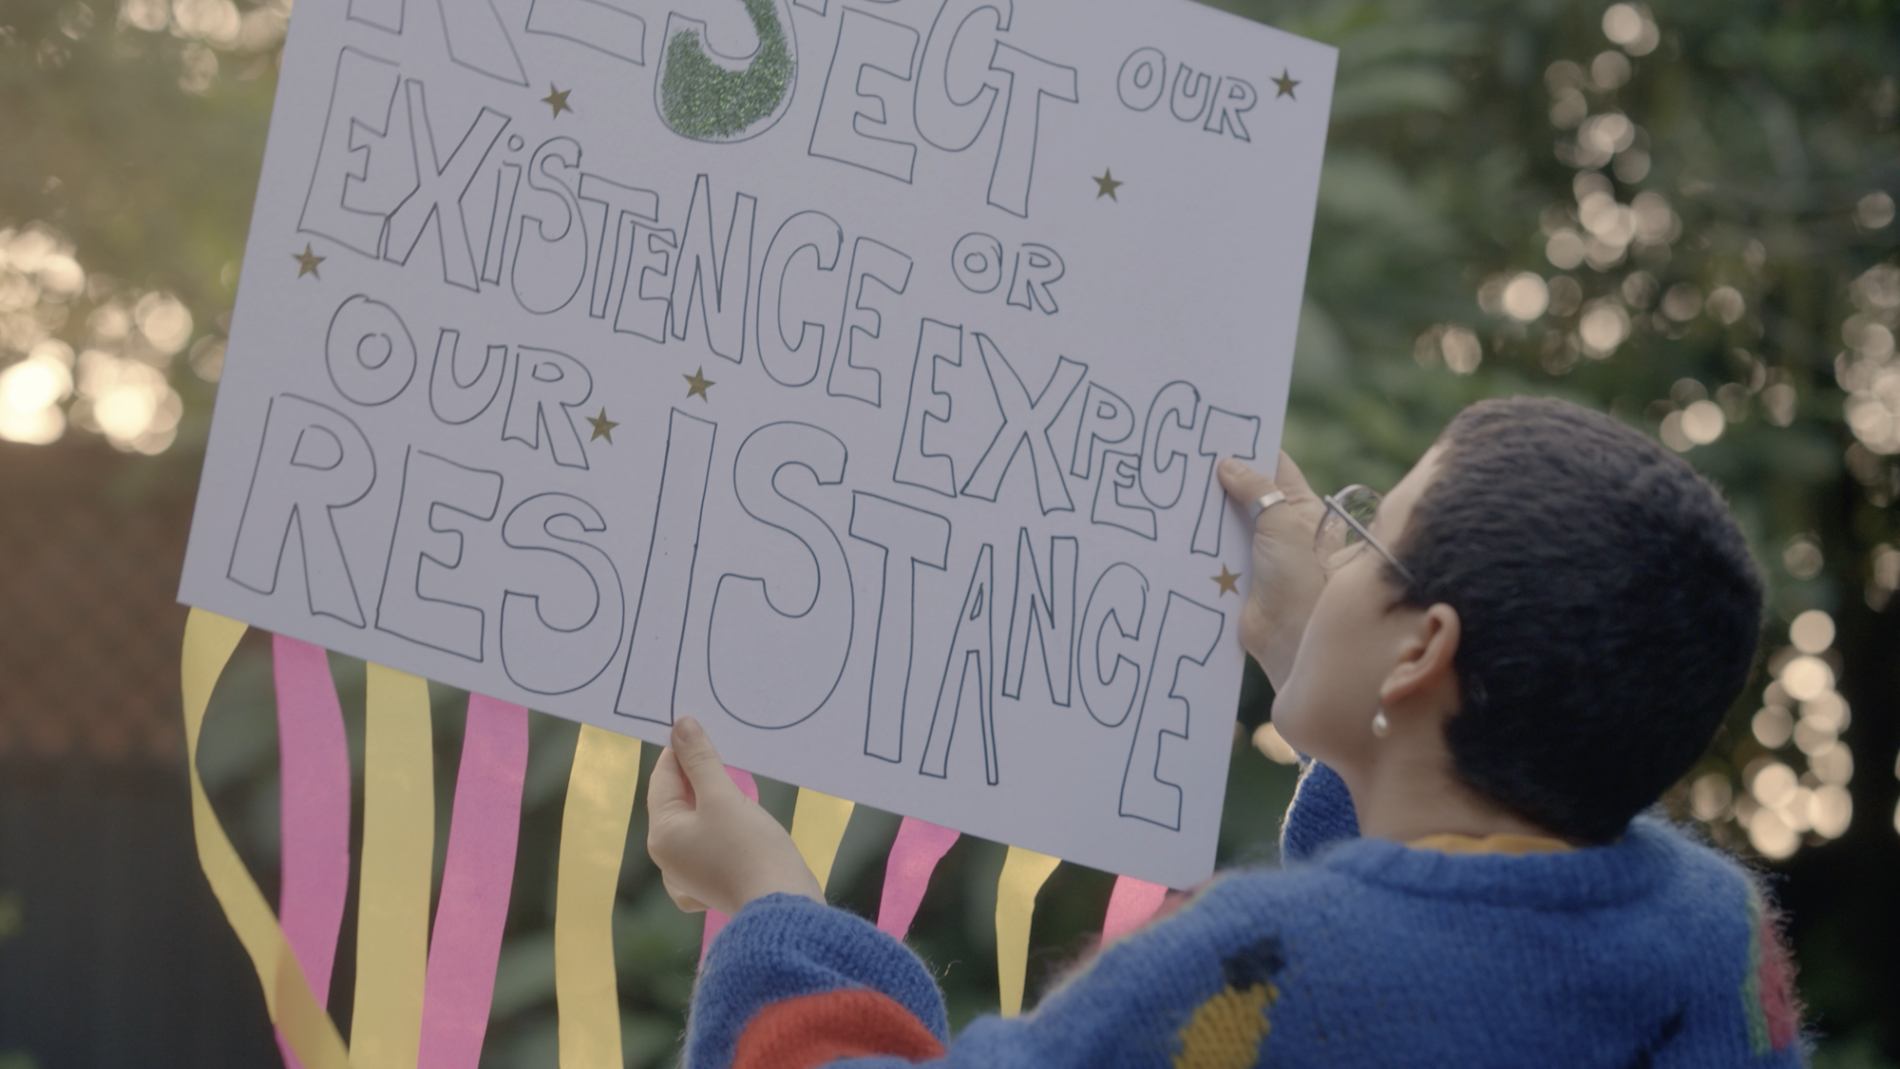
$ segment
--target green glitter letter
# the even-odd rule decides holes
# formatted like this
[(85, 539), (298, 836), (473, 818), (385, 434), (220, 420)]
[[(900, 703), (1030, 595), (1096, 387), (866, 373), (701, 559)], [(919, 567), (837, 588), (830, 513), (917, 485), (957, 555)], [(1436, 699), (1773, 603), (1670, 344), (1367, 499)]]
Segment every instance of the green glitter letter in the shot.
[(734, 59), (714, 53), (706, 39), (706, 23), (674, 13), (669, 15), (657, 80), (657, 106), (662, 119), (671, 130), (694, 141), (731, 142), (754, 137), (774, 125), (790, 103), (796, 75), (796, 50), (791, 13), (785, 0), (741, 0), (756, 30), (760, 44), (752, 56)]

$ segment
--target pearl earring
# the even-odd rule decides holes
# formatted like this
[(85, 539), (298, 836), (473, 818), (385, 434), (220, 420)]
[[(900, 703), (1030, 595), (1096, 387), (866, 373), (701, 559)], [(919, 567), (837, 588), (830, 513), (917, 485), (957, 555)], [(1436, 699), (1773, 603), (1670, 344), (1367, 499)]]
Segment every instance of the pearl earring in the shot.
[(1384, 739), (1390, 734), (1390, 724), (1384, 709), (1379, 709), (1371, 723), (1371, 729), (1374, 737)]

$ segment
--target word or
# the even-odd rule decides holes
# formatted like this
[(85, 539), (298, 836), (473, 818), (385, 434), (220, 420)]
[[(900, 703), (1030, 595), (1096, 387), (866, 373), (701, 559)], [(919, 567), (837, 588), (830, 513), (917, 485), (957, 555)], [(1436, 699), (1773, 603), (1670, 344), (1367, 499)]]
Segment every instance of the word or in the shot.
[(1010, 279), (1006, 300), (1010, 305), (1039, 310), (1049, 316), (1060, 310), (1049, 287), (1064, 276), (1065, 266), (1060, 254), (1044, 244), (1024, 243), (1013, 253), (1013, 267), (1006, 271), (1004, 264), (1011, 259), (1000, 240), (988, 234), (972, 233), (959, 240), (952, 253), (952, 267), (957, 281), (973, 294), (994, 293), (1002, 284), (1006, 274)]

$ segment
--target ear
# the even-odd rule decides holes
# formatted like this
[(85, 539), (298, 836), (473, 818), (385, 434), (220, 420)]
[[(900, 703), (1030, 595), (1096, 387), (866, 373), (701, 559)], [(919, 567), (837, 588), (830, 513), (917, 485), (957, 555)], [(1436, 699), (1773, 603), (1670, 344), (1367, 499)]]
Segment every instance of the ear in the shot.
[(1461, 705), (1461, 688), (1455, 665), (1455, 659), (1461, 639), (1461, 621), (1456, 609), (1439, 602), (1418, 615), (1415, 624), (1401, 640), (1398, 659), (1380, 686), (1381, 703), (1389, 709), (1399, 706), (1431, 710), (1449, 718)]

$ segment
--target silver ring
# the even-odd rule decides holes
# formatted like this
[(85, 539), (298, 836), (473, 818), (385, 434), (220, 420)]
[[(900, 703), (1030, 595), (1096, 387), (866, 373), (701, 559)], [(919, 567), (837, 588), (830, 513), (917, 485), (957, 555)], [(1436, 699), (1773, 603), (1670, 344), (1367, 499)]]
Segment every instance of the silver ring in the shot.
[(1262, 496), (1249, 507), (1250, 519), (1256, 520), (1262, 512), (1286, 500), (1287, 496), (1283, 491), (1276, 489)]

